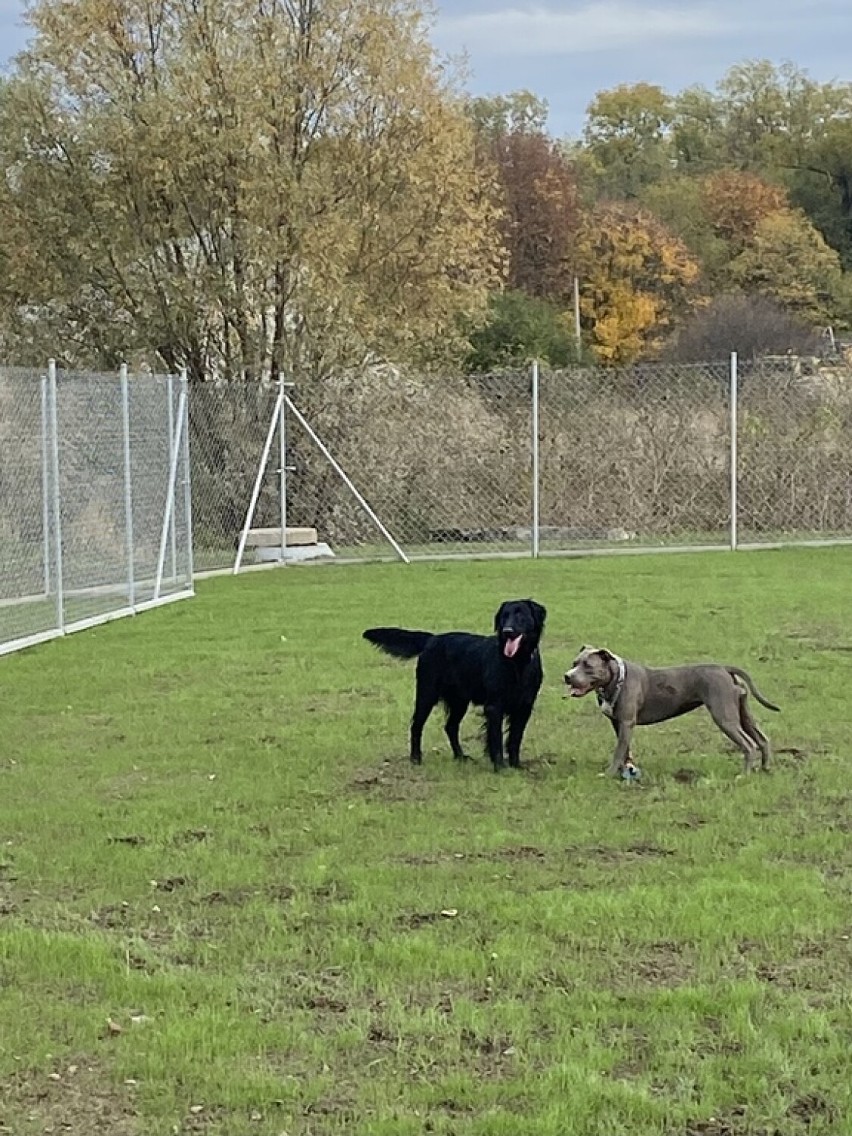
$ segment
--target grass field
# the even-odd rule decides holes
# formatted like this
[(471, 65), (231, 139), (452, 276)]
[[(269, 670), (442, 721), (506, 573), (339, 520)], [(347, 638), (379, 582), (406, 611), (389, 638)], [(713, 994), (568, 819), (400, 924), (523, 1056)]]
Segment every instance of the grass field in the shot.
[[(852, 549), (552, 561), (296, 569), (202, 582), (196, 599), (0, 659), (0, 1133), (135, 1136), (198, 1133), (220, 1136), (451, 1136), (795, 1136), (852, 1133), (852, 795), (849, 708), (852, 685)], [(362, 628), (379, 623), (488, 631), (499, 600), (531, 594), (550, 609), (543, 650), (547, 682), (527, 736), (525, 770), (494, 775), (486, 761), (452, 762), (437, 714), (427, 727), (425, 764), (413, 771), (405, 758), (414, 668), (377, 654), (359, 639)], [(743, 779), (740, 759), (703, 712), (636, 734), (641, 788), (602, 779), (613, 735), (591, 701), (565, 701), (560, 675), (582, 642), (594, 642), (653, 664), (713, 658), (743, 664), (784, 713), (755, 710), (778, 750), (774, 774)]]

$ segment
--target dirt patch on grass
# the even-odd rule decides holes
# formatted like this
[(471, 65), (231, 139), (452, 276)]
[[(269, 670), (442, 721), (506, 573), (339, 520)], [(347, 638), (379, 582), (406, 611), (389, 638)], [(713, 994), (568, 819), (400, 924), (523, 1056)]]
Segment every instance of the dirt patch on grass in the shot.
[(692, 981), (694, 974), (694, 966), (683, 945), (669, 940), (639, 945), (630, 952), (619, 970), (619, 985), (632, 985), (639, 984), (665, 988), (677, 987)]
[(503, 862), (544, 860), (550, 855), (556, 855), (560, 853), (546, 851), (533, 846), (521, 845), (503, 847), (485, 851), (465, 852), (445, 852), (401, 855), (395, 858), (396, 862), (417, 866), (435, 865), (443, 863), (471, 861)]
[[(745, 1136), (746, 1130), (745, 1121), (735, 1114), (728, 1118), (721, 1118), (711, 1117), (706, 1120), (700, 1120), (688, 1122), (681, 1136)], [(755, 1132), (753, 1136), (769, 1136), (768, 1132)]]
[(672, 826), (683, 829), (692, 830), (706, 826), (708, 822), (705, 818), (695, 814), (691, 814), (671, 821)]
[(731, 961), (730, 972), (740, 978), (750, 976), (781, 991), (795, 991), (806, 998), (809, 1004), (816, 1007), (836, 1003), (845, 996), (845, 986), (841, 976), (848, 974), (852, 963), (852, 929), (836, 932), (817, 940), (810, 940), (790, 945), (790, 952), (783, 958), (773, 957), (770, 948), (747, 940), (738, 943), (738, 956)]
[(221, 890), (217, 889), (201, 896), (199, 902), (204, 905), (212, 907), (223, 906), (243, 906), (255, 899), (265, 898), (274, 902), (285, 903), (292, 899), (296, 892), (295, 887), (285, 883), (276, 883), (262, 887), (238, 886)]
[(443, 852), (404, 854), (395, 858), (396, 862), (403, 863), (413, 866), (432, 866), (456, 861), (517, 862), (540, 862), (549, 860), (559, 867), (565, 859), (602, 863), (623, 863), (645, 858), (658, 858), (675, 856), (674, 850), (645, 842), (637, 842), (625, 847), (617, 847), (598, 845), (575, 845), (560, 849), (544, 849), (529, 845), (506, 846), (493, 849), (471, 852)]
[(350, 781), (350, 788), (369, 797), (387, 802), (400, 802), (425, 800), (431, 796), (431, 783), (414, 767), (408, 762), (383, 761), (378, 768), (370, 768), (359, 771)]
[(476, 1065), (481, 1075), (488, 1076), (504, 1076), (509, 1066), (513, 1065), (518, 1051), (509, 1036), (479, 1034), (468, 1028), (463, 1028), (460, 1035), (460, 1042), (464, 1051), (473, 1053)]
[(818, 1092), (814, 1092), (799, 1097), (788, 1108), (788, 1115), (800, 1122), (807, 1129), (811, 1128), (815, 1120), (835, 1122), (839, 1119), (836, 1107), (825, 1096)]
[(693, 784), (701, 779), (702, 774), (695, 769), (683, 767), (675, 771), (672, 775), (673, 780), (683, 784)]
[(84, 1058), (65, 1061), (50, 1073), (20, 1072), (9, 1079), (4, 1087), (4, 1099), (0, 1116), (0, 1132), (21, 1133), (62, 1133), (66, 1136), (142, 1136), (144, 1129), (140, 1123), (133, 1099), (134, 1085), (118, 1085), (94, 1062)]
[(409, 913), (401, 915), (394, 921), (395, 927), (401, 930), (415, 930), (430, 924), (454, 920), (458, 915), (458, 910), (449, 908), (440, 911), (417, 913)]
[(622, 863), (633, 862), (647, 858), (664, 858), (674, 856), (674, 851), (649, 842), (640, 841), (624, 847), (620, 847), (597, 845), (577, 845), (565, 849), (565, 853), (584, 861), (600, 863)]
[(787, 1114), (794, 1127), (789, 1129), (785, 1124), (783, 1128), (758, 1126), (748, 1117), (747, 1106), (737, 1106), (724, 1116), (688, 1121), (684, 1130), (672, 1131), (671, 1136), (785, 1136), (789, 1133), (809, 1131), (815, 1123), (819, 1123), (821, 1132), (826, 1122), (835, 1123), (838, 1116), (834, 1107), (821, 1093), (812, 1093), (797, 1098), (788, 1108)]

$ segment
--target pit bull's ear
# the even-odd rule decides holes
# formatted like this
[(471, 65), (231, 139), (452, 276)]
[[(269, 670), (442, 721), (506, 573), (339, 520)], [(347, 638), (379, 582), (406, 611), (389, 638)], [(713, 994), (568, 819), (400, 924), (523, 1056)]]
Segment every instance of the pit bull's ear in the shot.
[(499, 632), (501, 627), (501, 618), (503, 612), (507, 606), (506, 602), (500, 604), (500, 606), (494, 616), (494, 628), (495, 632)]
[(613, 661), (615, 657), (612, 652), (605, 648), (598, 648), (597, 652), (606, 662)]
[(535, 623), (540, 631), (544, 628), (547, 612), (544, 606), (531, 599), (527, 599), (526, 602), (532, 613)]

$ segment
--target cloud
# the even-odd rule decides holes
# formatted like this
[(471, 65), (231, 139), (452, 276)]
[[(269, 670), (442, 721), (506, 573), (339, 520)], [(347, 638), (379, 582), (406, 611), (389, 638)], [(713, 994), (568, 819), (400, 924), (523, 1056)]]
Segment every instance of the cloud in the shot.
[(600, 0), (572, 10), (557, 10), (545, 7), (509, 8), (441, 18), (436, 25), (434, 37), (440, 48), (454, 50), (463, 47), (480, 56), (538, 55), (565, 56), (625, 48), (636, 49), (645, 45), (659, 45), (664, 42), (716, 38), (730, 33), (735, 24), (710, 7), (688, 9), (683, 6), (643, 6), (621, 0)]

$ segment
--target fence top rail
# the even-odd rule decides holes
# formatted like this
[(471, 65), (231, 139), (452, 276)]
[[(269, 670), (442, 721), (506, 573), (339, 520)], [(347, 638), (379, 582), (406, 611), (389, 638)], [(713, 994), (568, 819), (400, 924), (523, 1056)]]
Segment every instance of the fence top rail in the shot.
[[(81, 379), (96, 381), (115, 381), (121, 377), (122, 370), (108, 371), (56, 367), (56, 376), (58, 381)], [(46, 378), (49, 372), (47, 365), (28, 366), (15, 364), (5, 364), (0, 361), (0, 379), (27, 380)], [(127, 375), (129, 380), (181, 380), (183, 376), (176, 372), (153, 372), (146, 369), (127, 368)]]

